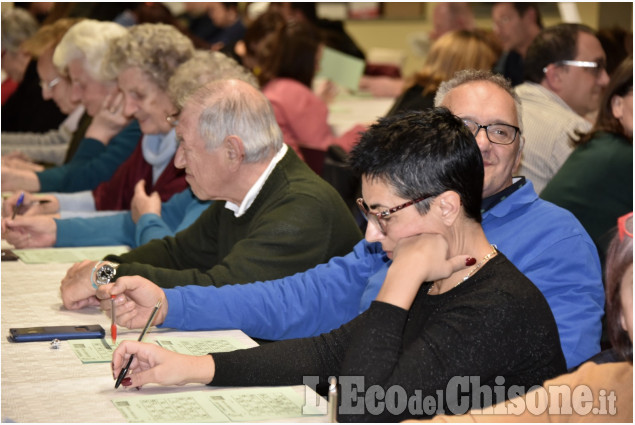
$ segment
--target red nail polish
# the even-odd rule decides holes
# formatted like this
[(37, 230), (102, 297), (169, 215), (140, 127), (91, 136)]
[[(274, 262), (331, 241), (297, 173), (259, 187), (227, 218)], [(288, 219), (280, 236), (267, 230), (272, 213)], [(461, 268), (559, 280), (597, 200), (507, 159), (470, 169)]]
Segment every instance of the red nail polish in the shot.
[(129, 377), (127, 377), (122, 380), (121, 385), (127, 387), (132, 385), (131, 378)]
[(475, 264), (476, 264), (476, 259), (472, 257), (468, 257), (465, 262), (465, 265), (467, 266), (471, 266)]

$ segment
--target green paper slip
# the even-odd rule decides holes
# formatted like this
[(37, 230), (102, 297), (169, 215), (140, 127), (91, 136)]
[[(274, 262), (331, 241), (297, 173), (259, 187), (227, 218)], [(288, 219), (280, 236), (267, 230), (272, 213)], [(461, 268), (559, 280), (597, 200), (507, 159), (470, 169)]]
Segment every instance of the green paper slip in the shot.
[(312, 405), (304, 402), (306, 397), (315, 397), (315, 393), (307, 389), (304, 397), (299, 395), (292, 387), (266, 387), (258, 388), (215, 390), (184, 392), (146, 396), (133, 396), (117, 398), (111, 400), (114, 405), (122, 414), (128, 422), (154, 423), (159, 422), (250, 422), (319, 415), (325, 414)]
[(85, 260), (91, 260), (98, 261), (110, 254), (119, 255), (128, 251), (129, 247), (122, 245), (116, 246), (81, 247), (49, 248), (27, 249), (14, 249), (13, 251), (23, 262), (28, 264), (49, 263), (73, 263)]
[[(203, 355), (216, 352), (226, 352), (249, 347), (233, 337), (213, 338), (165, 338), (161, 337), (156, 339), (154, 342), (166, 349), (182, 354), (193, 355)], [(81, 339), (68, 341), (72, 349), (76, 355), (84, 364), (97, 363), (111, 363), (113, 350), (124, 340), (137, 340), (130, 338), (118, 339), (118, 343), (113, 347), (110, 337), (105, 339)]]
[(237, 339), (230, 337), (224, 337), (222, 338), (157, 338), (156, 341), (162, 347), (178, 353), (198, 356), (210, 353), (225, 352), (233, 351), (238, 349), (249, 348)]
[(342, 53), (328, 47), (324, 47), (320, 63), (320, 67), (317, 76), (326, 78), (334, 82), (338, 85), (348, 89), (356, 93), (359, 88), (359, 83), (365, 68), (365, 63), (362, 59)]

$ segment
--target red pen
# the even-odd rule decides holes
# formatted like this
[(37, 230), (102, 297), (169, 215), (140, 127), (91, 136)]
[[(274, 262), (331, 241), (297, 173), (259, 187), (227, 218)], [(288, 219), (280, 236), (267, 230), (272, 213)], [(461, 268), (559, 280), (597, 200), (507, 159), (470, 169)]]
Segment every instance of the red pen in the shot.
[(117, 329), (115, 321), (115, 295), (111, 295), (111, 337), (113, 345), (117, 344), (116, 343), (117, 333)]

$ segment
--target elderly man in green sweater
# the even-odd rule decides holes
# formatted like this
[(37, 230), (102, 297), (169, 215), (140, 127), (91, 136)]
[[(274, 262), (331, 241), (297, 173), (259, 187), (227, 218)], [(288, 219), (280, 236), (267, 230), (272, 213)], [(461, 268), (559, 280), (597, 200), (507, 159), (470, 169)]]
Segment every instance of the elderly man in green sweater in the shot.
[(99, 304), (95, 296), (97, 286), (127, 275), (141, 275), (164, 287), (189, 284), (218, 286), (279, 278), (300, 272), (349, 251), (361, 238), (361, 232), (341, 197), (331, 186), (315, 174), (282, 141), (282, 136), (269, 102), (260, 92), (248, 84), (237, 80), (213, 82), (196, 91), (185, 103), (177, 127), (177, 136), (180, 144), (175, 157), (175, 166), (186, 169), (186, 179), (199, 199), (223, 201), (214, 203), (188, 228), (172, 237), (152, 241), (121, 256), (109, 255), (101, 262), (85, 261), (71, 266), (61, 285), (64, 306), (73, 309)]

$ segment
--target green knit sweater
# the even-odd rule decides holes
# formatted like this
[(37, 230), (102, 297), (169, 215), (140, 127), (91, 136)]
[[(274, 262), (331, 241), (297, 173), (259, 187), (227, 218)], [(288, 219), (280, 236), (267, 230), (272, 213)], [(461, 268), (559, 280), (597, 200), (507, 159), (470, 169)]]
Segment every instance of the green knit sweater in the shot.
[(281, 278), (311, 268), (335, 256), (347, 254), (362, 236), (349, 210), (339, 195), (330, 185), (315, 174), (290, 150), (275, 167), (251, 206), (241, 217), (237, 217), (220, 202), (215, 202), (188, 228), (171, 237), (152, 241), (120, 256), (108, 255), (105, 260), (121, 263), (116, 276), (142, 275), (163, 288), (192, 284), (204, 286), (243, 283)]

